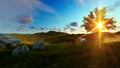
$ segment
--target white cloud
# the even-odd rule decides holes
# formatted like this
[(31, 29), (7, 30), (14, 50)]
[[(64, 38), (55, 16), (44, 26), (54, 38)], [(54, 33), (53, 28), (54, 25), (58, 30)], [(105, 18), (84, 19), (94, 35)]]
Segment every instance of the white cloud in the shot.
[(23, 24), (27, 24), (33, 22), (33, 18), (32, 15), (23, 15), (21, 16), (17, 16), (15, 20), (20, 23)]
[[(3, 11), (8, 12), (9, 11), (9, 12), (14, 11), (24, 11), (29, 12), (36, 8), (40, 8), (40, 10), (48, 12), (53, 13), (56, 11), (51, 7), (38, 0), (9, 0), (11, 1), (7, 0), (0, 0), (0, 9)], [(7, 10), (8, 10), (8, 11), (7, 11)]]
[(76, 2), (83, 4), (84, 4), (84, 0), (76, 0)]
[(113, 2), (113, 4), (107, 7), (108, 9), (108, 11), (115, 11), (116, 9), (116, 8), (120, 7), (120, 0), (115, 0), (115, 2)]
[(39, 0), (0, 0), (0, 19), (4, 19), (3, 18), (15, 21), (16, 20), (12, 20), (20, 16), (29, 15), (34, 16), (32, 15), (34, 12), (38, 12), (36, 10), (47, 12), (52, 14), (56, 14), (56, 11), (53, 9), (55, 8), (53, 8)]

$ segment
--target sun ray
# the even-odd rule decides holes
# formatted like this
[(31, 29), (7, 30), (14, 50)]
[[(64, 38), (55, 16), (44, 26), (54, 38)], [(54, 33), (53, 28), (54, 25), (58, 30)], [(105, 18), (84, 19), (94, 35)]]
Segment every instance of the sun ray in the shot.
[(87, 32), (96, 33), (97, 33), (96, 37), (99, 39), (97, 40), (99, 45), (98, 47), (101, 48), (101, 47), (103, 40), (102, 41), (103, 37), (102, 39), (103, 34), (102, 34), (105, 30), (114, 29), (115, 27), (115, 23), (114, 25), (115, 21), (114, 22), (113, 18), (107, 18), (105, 17), (106, 11), (106, 7), (104, 7), (104, 8), (99, 10), (98, 8), (95, 8), (93, 12), (89, 12), (91, 13), (87, 16), (89, 17), (84, 17), (84, 21), (83, 19), (84, 25), (82, 26), (84, 26), (87, 31)]

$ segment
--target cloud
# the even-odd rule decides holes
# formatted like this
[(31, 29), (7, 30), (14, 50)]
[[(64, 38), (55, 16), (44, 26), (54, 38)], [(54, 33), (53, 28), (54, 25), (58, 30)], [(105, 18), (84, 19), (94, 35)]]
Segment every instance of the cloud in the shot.
[(83, 4), (84, 4), (84, 0), (76, 0), (76, 2)]
[(36, 25), (35, 26), (31, 26), (21, 25), (20, 26), (16, 28), (16, 31), (20, 32), (25, 31), (29, 32), (30, 31), (31, 32), (36, 31), (40, 31), (40, 27)]
[(77, 30), (78, 29), (72, 28), (70, 28), (71, 33), (72, 32)]
[(79, 26), (77, 22), (73, 22), (69, 24), (64, 27), (65, 28), (60, 31), (63, 32), (71, 34), (75, 34), (84, 33), (87, 31), (85, 29)]
[(55, 9), (41, 2), (39, 2), (38, 8), (39, 6), (40, 10), (51, 13), (55, 13), (56, 15), (56, 13)]
[(19, 26), (16, 30), (17, 31), (24, 31), (28, 28), (24, 25)]
[(70, 27), (71, 26), (67, 25), (64, 27), (64, 31), (68, 31), (66, 30), (70, 29)]
[(28, 26), (22, 25), (18, 27), (17, 28), (16, 30), (19, 34), (19, 32), (23, 32), (24, 34), (24, 32), (29, 33), (34, 32), (32, 33), (43, 32), (54, 31), (59, 32), (63, 32), (71, 34), (74, 34), (85, 33), (85, 30), (83, 28), (79, 27), (76, 28), (68, 26), (69, 25), (64, 26), (66, 27), (62, 29), (60, 28), (54, 27), (56, 28), (43, 27), (36, 25), (32, 26)]
[(87, 1), (93, 2), (91, 3), (96, 3), (97, 0), (86, 0), (88, 1), (84, 0), (74, 0), (75, 2), (80, 4), (84, 5), (88, 2)]
[(27, 28), (30, 29), (32, 31), (37, 31), (44, 32), (51, 31), (55, 31), (60, 32), (61, 30), (61, 29), (56, 27), (52, 28), (46, 27), (41, 27), (37, 25), (33, 25), (35, 26), (31, 26)]
[(68, 24), (68, 26), (74, 27), (78, 27), (78, 23), (76, 22), (70, 22), (72, 23)]
[[(26, 24), (32, 21), (33, 21), (32, 15), (39, 10), (39, 11), (48, 12), (46, 13), (56, 14), (56, 11), (50, 6), (44, 3), (40, 0), (9, 0), (11, 1), (7, 0), (0, 0), (0, 19), (5, 19), (15, 21), (17, 20), (13, 20), (17, 18), (19, 20), (17, 21), (23, 24), (24, 22)], [(26, 19), (23, 19), (24, 18)]]
[(40, 30), (40, 27), (38, 26), (30, 26), (29, 28), (32, 30)]
[(84, 33), (87, 31), (85, 29), (78, 24), (78, 22), (72, 22), (68, 24), (60, 31), (63, 32), (71, 34), (75, 34)]
[(33, 18), (32, 15), (23, 15), (21, 16), (17, 16), (15, 19), (16, 21), (22, 24), (27, 24), (33, 22)]
[(114, 5), (108, 6), (108, 11), (112, 11), (116, 10), (116, 8), (120, 7), (120, 0), (115, 1), (113, 4)]
[(72, 31), (70, 32), (76, 31), (79, 27), (78, 23), (76, 22), (72, 22), (67, 25), (66, 26), (65, 28), (64, 26), (64, 31)]
[(25, 12), (30, 12), (35, 9), (38, 8), (43, 11), (53, 13), (56, 11), (51, 7), (39, 0), (10, 0), (12, 1), (4, 0), (0, 0), (0, 6), (1, 12), (3, 10), (7, 12), (8, 12), (7, 10), (9, 10), (9, 12), (10, 12), (14, 11), (12, 12), (22, 12), (20, 11)]
[(53, 27), (55, 28), (49, 28), (50, 32), (51, 31), (61, 32), (62, 29), (61, 29), (56, 26)]
[(28, 29), (30, 29), (32, 31), (41, 31), (41, 32), (45, 31), (45, 32), (50, 30), (52, 28), (45, 27), (41, 27), (37, 25), (32, 25), (34, 26), (29, 26)]

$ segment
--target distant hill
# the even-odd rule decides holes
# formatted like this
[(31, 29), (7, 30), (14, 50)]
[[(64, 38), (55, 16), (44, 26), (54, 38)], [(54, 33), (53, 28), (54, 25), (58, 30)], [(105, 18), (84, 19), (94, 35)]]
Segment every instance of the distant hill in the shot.
[(68, 39), (71, 37), (76, 36), (76, 35), (64, 33), (60, 32), (50, 31), (46, 33), (42, 33), (28, 34), (9, 34), (12, 36), (16, 37), (21, 40), (22, 43), (32, 44), (34, 42), (38, 40), (42, 40), (46, 42), (47, 43), (63, 43)]
[(120, 31), (118, 32), (117, 32), (114, 34), (120, 35)]
[[(47, 43), (47, 44), (56, 43), (66, 43), (66, 41), (70, 39), (76, 40), (80, 41), (77, 39), (80, 37), (85, 37), (89, 43), (90, 42), (93, 40), (97, 39), (97, 33), (87, 34), (88, 35), (80, 34), (69, 34), (60, 32), (50, 31), (46, 33), (42, 33), (28, 34), (10, 34), (10, 35), (15, 37), (21, 40), (22, 43), (31, 44), (32, 44), (36, 41), (41, 40)], [(118, 38), (120, 34), (120, 32), (115, 33), (110, 33), (106, 32), (102, 33), (102, 37), (106, 40), (107, 38), (107, 42), (109, 38), (110, 40), (113, 39), (114, 39), (120, 40), (120, 39), (118, 39)]]

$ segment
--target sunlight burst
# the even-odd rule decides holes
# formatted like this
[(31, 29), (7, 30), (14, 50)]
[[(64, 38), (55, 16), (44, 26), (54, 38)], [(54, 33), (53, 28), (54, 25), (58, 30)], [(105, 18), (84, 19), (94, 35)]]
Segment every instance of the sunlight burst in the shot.
[(97, 23), (97, 27), (99, 30), (100, 31), (101, 31), (103, 27), (103, 23), (102, 22), (98, 22), (100, 23)]

